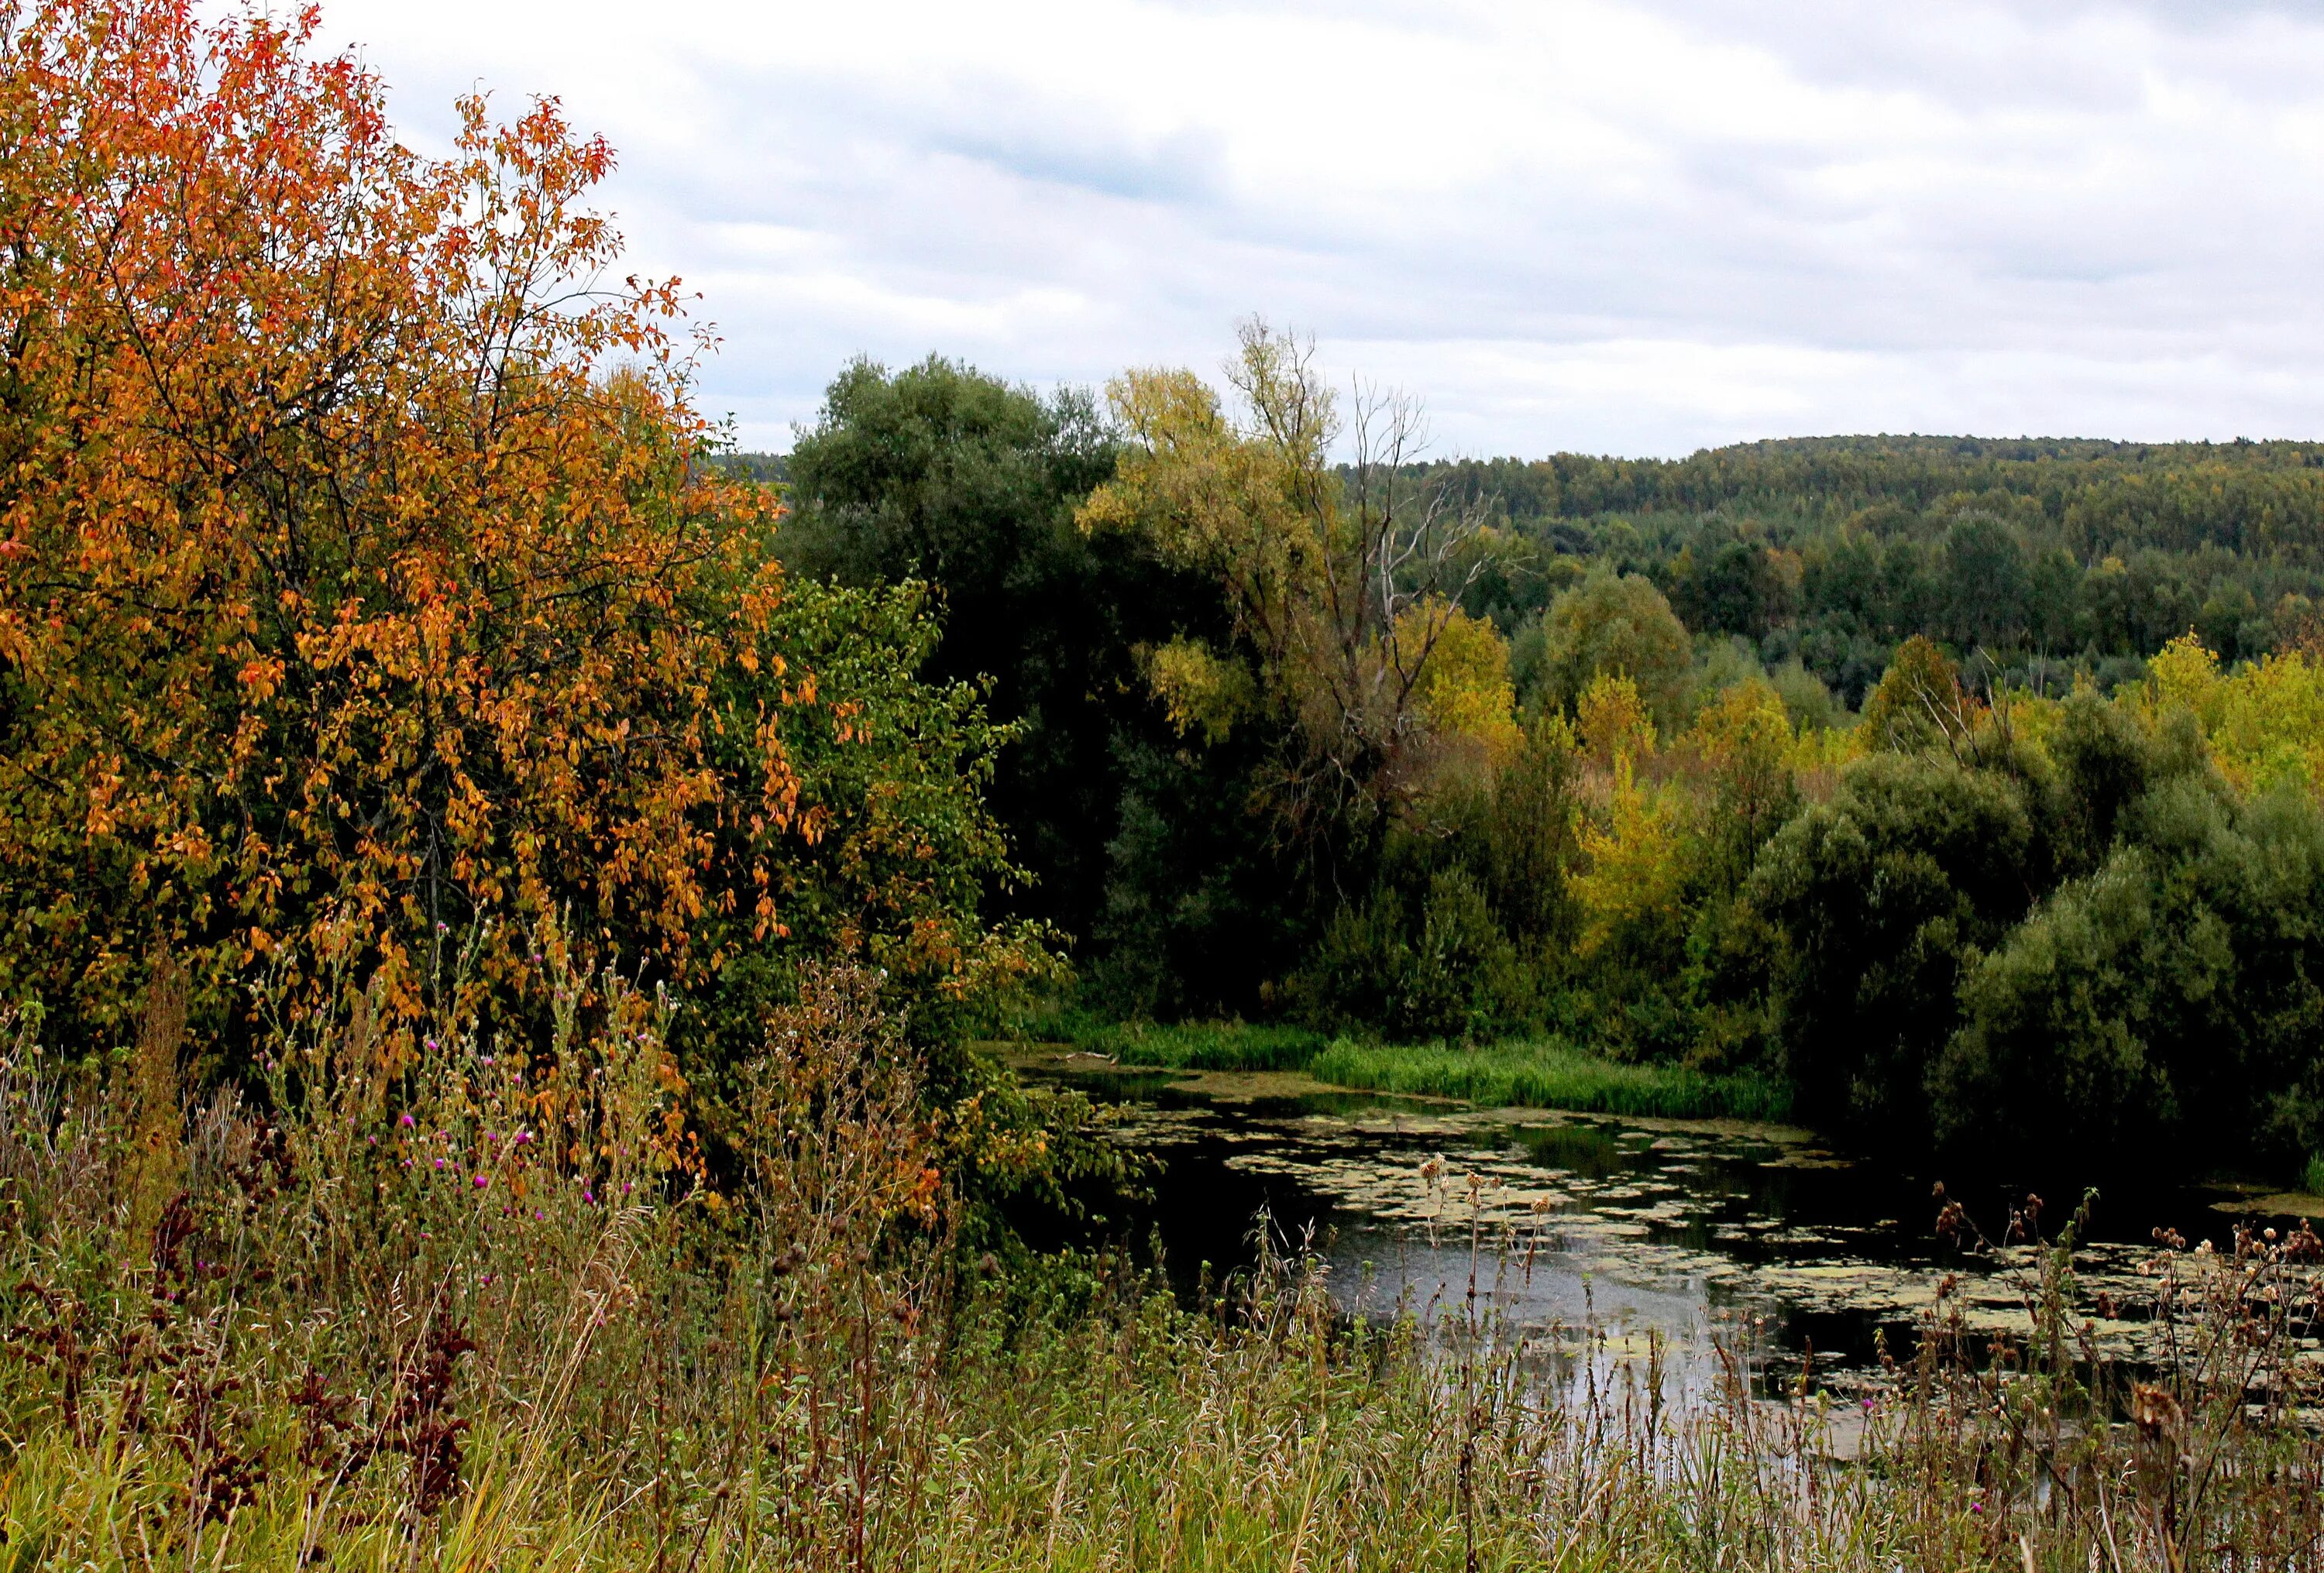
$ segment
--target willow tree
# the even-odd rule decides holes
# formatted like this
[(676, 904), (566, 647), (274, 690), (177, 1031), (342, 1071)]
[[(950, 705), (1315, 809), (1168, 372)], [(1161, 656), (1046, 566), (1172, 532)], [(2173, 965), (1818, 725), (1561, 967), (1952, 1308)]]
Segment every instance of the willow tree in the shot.
[[(1447, 692), (1446, 639), (1465, 649), (1459, 599), (1485, 565), (1469, 547), (1480, 529), (1483, 510), (1441, 485), (1416, 485), (1407, 471), (1426, 442), (1420, 409), (1411, 399), (1358, 387), (1346, 411), (1314, 368), (1313, 345), (1251, 320), (1240, 330), (1240, 353), (1228, 365), (1229, 398), (1188, 370), (1135, 370), (1109, 387), (1110, 403), (1127, 437), (1116, 480), (1096, 491), (1078, 515), (1084, 529), (1141, 530), (1167, 559), (1214, 576), (1232, 612), (1234, 639), (1223, 645), (1183, 637), (1154, 652), (1148, 667), (1157, 694), (1182, 725), (1221, 736), (1239, 723), (1265, 725), (1279, 740), (1264, 796), (1296, 840), (1369, 821), (1424, 782), (1429, 764), (1460, 739), (1430, 717), (1462, 714), (1468, 731), (1499, 731), (1480, 709), (1508, 705), (1505, 662), (1464, 661), (1494, 692), (1463, 698)], [(1352, 453), (1345, 466), (1333, 457), (1342, 440)]]

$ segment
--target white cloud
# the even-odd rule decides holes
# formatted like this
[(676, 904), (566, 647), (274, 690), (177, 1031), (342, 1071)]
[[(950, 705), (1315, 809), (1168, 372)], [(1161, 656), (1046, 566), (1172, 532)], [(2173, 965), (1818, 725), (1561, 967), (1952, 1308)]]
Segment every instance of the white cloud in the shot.
[(647, 12), (594, 0), (331, 0), (326, 28), (385, 74), (398, 119), (423, 146), (444, 136), (452, 95), (482, 83), (512, 105), (547, 90), (623, 153), (607, 193), (640, 263), (701, 288), (724, 344), (702, 380), (706, 408), (737, 412), (747, 442), (779, 445), (849, 354), (906, 361), (936, 349), (1032, 382), (1098, 381), (1127, 363), (1216, 363), (1236, 317), (1255, 310), (1318, 335), (1328, 363), (1396, 380), (1427, 399), (1443, 451), (1670, 453), (1748, 437), (1873, 429), (2172, 437), (2319, 435), (2324, 400), (2324, 312), (2310, 281), (2324, 231), (2324, 15), (2231, 0), (1878, 5), (1830, 0), (1563, 0), (1501, 4), (1163, 5), (1124, 0), (857, 0), (848, 5), (669, 0)]

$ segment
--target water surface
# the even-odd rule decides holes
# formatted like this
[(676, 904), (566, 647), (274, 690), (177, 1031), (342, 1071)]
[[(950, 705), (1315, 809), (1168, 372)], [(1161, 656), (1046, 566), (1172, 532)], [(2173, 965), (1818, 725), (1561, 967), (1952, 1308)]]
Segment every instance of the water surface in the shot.
[[(1337, 1090), (1299, 1074), (1132, 1070), (1068, 1050), (1017, 1049), (1009, 1056), (1022, 1072), (1075, 1084), (1118, 1110), (1120, 1139), (1157, 1162), (1152, 1197), (1132, 1227), (1157, 1239), (1172, 1277), (1186, 1292), (1253, 1260), (1261, 1210), (1283, 1237), (1308, 1241), (1329, 1265), (1333, 1294), (1351, 1311), (1484, 1317), (1550, 1345), (1576, 1340), (1616, 1358), (1660, 1344), (1682, 1384), (1707, 1383), (1722, 1362), (1742, 1361), (1763, 1390), (1812, 1381), (1842, 1390), (1887, 1352), (1904, 1357), (1945, 1280), (1971, 1329), (1988, 1335), (2024, 1329), (2036, 1259), (2027, 1247), (1965, 1251), (1936, 1237), (1932, 1179), (1821, 1145), (1808, 1131), (1742, 1122), (1658, 1120), (1535, 1109), (1493, 1109)], [(2324, 1200), (2226, 1186), (2171, 1186), (2100, 1198), (2077, 1270), (2082, 1290), (2124, 1306), (2120, 1315), (2092, 1319), (2102, 1348), (2144, 1357), (2153, 1329), (2144, 1318), (2156, 1226), (2226, 1244), (2236, 1221), (2283, 1220)], [(2030, 1192), (2005, 1176), (1951, 1184), (1983, 1229), (1998, 1239)], [(2060, 1195), (2043, 1208), (2045, 1234), (2063, 1225), (2076, 1198)]]

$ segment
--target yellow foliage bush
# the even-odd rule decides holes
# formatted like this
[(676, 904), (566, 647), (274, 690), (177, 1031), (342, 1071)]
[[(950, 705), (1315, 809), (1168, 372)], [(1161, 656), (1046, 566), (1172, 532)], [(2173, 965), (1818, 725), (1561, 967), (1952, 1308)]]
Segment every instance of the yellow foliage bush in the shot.
[(1865, 755), (1872, 745), (1868, 729), (1859, 724), (1850, 728), (1806, 728), (1796, 734), (1787, 753), (1787, 765), (1796, 776), (1830, 775)]
[(1152, 650), (1146, 661), (1148, 681), (1175, 727), (1184, 735), (1199, 727), (1209, 743), (1223, 742), (1234, 725), (1256, 704), (1256, 685), (1247, 666), (1231, 658), (1222, 658), (1200, 641), (1179, 638)]
[(1572, 879), (1572, 888), (1583, 917), (1575, 948), (1584, 958), (1598, 952), (1618, 933), (1679, 917), (1686, 870), (1686, 801), (1675, 787), (1638, 784), (1629, 755), (1617, 753), (1607, 820), (1603, 825), (1584, 815), (1577, 824), (1577, 842), (1583, 855), (1584, 869)]
[(2192, 631), (2172, 641), (2150, 662), (2148, 681), (2138, 701), (2142, 719), (2153, 729), (2180, 709), (2191, 712), (2201, 726), (2218, 769), (2231, 784), (2245, 791), (2261, 791), (2289, 781), (2312, 793), (2324, 792), (2324, 665), (2304, 652), (2285, 652), (2223, 674), (2217, 658)]
[[(1457, 607), (1434, 609), (1441, 625), (1416, 686), (1415, 697), (1419, 713), (1439, 736), (1473, 739), (1484, 744), (1493, 758), (1502, 758), (1519, 742), (1508, 645), (1489, 621), (1473, 618)], [(1397, 620), (1398, 640), (1407, 643), (1425, 638), (1431, 608), (1416, 604)]]
[(1788, 757), (1794, 736), (1780, 695), (1763, 679), (1755, 677), (1726, 687), (1698, 715), (1687, 740), (1706, 760), (1715, 766), (1747, 761), (1780, 763)]
[(1653, 756), (1658, 741), (1651, 713), (1635, 681), (1627, 676), (1600, 673), (1591, 679), (1576, 703), (1576, 727), (1585, 753), (1602, 768), (1613, 768), (1620, 759), (1638, 760)]

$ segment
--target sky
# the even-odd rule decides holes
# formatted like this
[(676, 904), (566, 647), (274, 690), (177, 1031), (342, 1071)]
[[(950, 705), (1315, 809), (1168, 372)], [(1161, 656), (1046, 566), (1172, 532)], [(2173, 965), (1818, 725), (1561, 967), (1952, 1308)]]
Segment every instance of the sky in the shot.
[(1416, 395), (1441, 456), (1582, 451), (1663, 456), (1750, 438), (1868, 431), (2215, 439), (2324, 435), (2324, 6), (2163, 0), (1963, 4), (1819, 0), (1294, 0), (1269, 5), (1121, 0), (325, 0), (325, 33), (380, 72), (406, 140), (441, 152), (457, 94), (481, 87), (510, 115), (545, 93), (621, 153), (604, 194), (641, 271), (682, 277), (721, 340), (697, 386), (706, 412), (733, 416), (743, 447), (781, 450), (851, 356), (900, 365), (936, 352), (1034, 387), (1101, 383), (1131, 364), (1217, 370), (1246, 316), (1313, 336), (1325, 370)]

